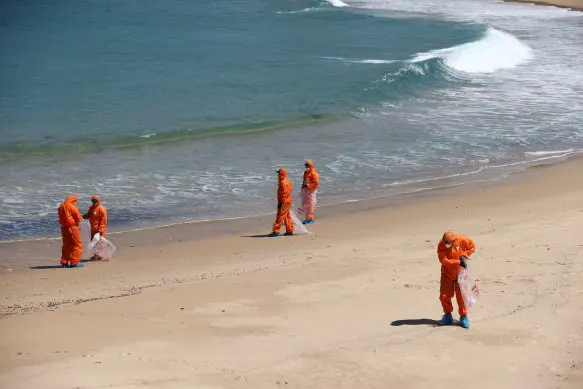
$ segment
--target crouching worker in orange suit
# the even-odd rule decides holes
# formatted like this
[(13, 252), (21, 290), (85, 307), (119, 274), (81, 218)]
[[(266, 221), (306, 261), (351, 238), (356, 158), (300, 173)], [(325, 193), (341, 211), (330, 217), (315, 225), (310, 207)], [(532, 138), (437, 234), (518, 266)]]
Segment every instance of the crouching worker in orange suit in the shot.
[(314, 224), (314, 215), (316, 204), (315, 198), (319, 184), (319, 175), (315, 169), (313, 161), (308, 160), (304, 163), (306, 169), (303, 176), (303, 181), (301, 194), (302, 200), (302, 206), (306, 217), (302, 224)]
[(440, 326), (453, 324), (452, 314), (453, 310), (452, 299), (455, 294), (458, 306), (459, 315), (460, 315), (459, 325), (464, 328), (469, 328), (470, 326), (460, 287), (457, 281), (459, 272), (462, 267), (467, 269), (467, 260), (475, 251), (475, 246), (472, 240), (462, 235), (457, 235), (451, 232), (446, 232), (438, 245), (437, 250), (438, 258), (441, 264), (440, 300), (443, 308), (444, 314), (439, 324)]
[(82, 264), (79, 263), (83, 252), (83, 245), (79, 225), (82, 220), (82, 217), (77, 207), (78, 196), (74, 195), (69, 195), (62, 204), (58, 207), (59, 221), (61, 226), (62, 242), (62, 255), (60, 263), (62, 267), (82, 267)]
[(280, 236), (280, 231), (282, 224), (285, 224), (286, 232), (284, 235), (293, 235), (294, 227), (293, 221), (291, 216), (292, 198), (292, 185), (287, 176), (287, 171), (284, 167), (277, 171), (278, 175), (278, 185), (277, 198), (278, 202), (276, 220), (273, 226), (272, 233), (267, 236), (274, 237)]
[[(83, 217), (85, 219), (89, 219), (90, 224), (91, 228), (91, 240), (98, 232), (103, 238), (106, 234), (107, 230), (107, 210), (101, 203), (99, 195), (93, 195), (91, 199), (92, 204), (89, 208), (87, 212)], [(96, 260), (100, 260), (103, 258), (96, 254), (90, 258), (90, 261)]]

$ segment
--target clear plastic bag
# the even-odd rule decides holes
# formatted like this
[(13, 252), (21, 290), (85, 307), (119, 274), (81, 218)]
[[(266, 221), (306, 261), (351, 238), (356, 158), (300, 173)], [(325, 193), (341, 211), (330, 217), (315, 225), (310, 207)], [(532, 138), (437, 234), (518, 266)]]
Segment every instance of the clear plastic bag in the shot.
[(458, 282), (462, 294), (463, 300), (467, 310), (469, 311), (471, 307), (475, 305), (478, 301), (479, 295), (479, 289), (477, 283), (472, 280), (471, 273), (471, 267), (468, 260), (467, 265), (467, 269), (461, 268), (458, 274)]
[(309, 190), (305, 188), (301, 190), (300, 195), (299, 203), (300, 201), (301, 206), (297, 209), (300, 214), (304, 215), (304, 220), (310, 214), (314, 213), (317, 202), (317, 198), (316, 196), (317, 190)]
[(294, 227), (294, 233), (297, 234), (312, 234), (300, 220), (296, 213), (292, 210), (290, 210), (290, 213), (293, 221)]
[(79, 223), (79, 227), (83, 245), (83, 250), (82, 257), (85, 258), (89, 257), (91, 253), (90, 245), (91, 239), (91, 229), (90, 224), (88, 220), (83, 220)]
[(90, 243), (90, 248), (91, 248), (97, 244), (97, 243), (100, 239), (101, 238), (101, 234), (98, 232), (97, 232), (92, 239)]
[[(95, 242), (91, 241), (91, 251), (92, 253), (101, 257), (104, 259), (108, 259), (112, 258), (113, 254), (115, 253), (116, 249), (115, 245), (113, 243), (102, 236), (99, 237)], [(95, 236), (94, 239), (95, 241)]]

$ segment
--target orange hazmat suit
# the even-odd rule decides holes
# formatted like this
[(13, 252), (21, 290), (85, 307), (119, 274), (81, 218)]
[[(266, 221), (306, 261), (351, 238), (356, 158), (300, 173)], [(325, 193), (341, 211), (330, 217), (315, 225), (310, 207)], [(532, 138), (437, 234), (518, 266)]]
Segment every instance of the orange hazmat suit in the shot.
[[(98, 232), (103, 238), (106, 234), (107, 230), (107, 211), (105, 207), (101, 204), (100, 200), (100, 196), (94, 194), (91, 199), (93, 204), (89, 208), (87, 212), (83, 217), (89, 220), (91, 228), (91, 240)], [(103, 258), (95, 253), (94, 258), (101, 259)]]
[(83, 250), (83, 245), (80, 230), (78, 225), (82, 221), (82, 217), (77, 207), (78, 196), (74, 195), (69, 195), (62, 204), (58, 207), (59, 221), (61, 226), (62, 242), (62, 248), (61, 265), (67, 265), (76, 266), (80, 261)]
[(460, 257), (464, 256), (468, 259), (475, 251), (475, 246), (473, 241), (467, 237), (462, 235), (457, 235), (451, 232), (446, 232), (438, 245), (437, 250), (438, 258), (441, 264), (440, 300), (445, 314), (453, 312), (452, 299), (455, 293), (456, 299), (460, 316), (466, 316), (467, 312), (457, 279), (460, 268)]
[(280, 232), (282, 224), (285, 224), (286, 232), (289, 233), (293, 233), (294, 229), (293, 221), (291, 216), (292, 198), (292, 185), (287, 176), (287, 171), (284, 167), (278, 170), (278, 189), (277, 194), (278, 206), (275, 223), (274, 223), (272, 231), (277, 234)]
[(101, 233), (101, 236), (105, 236), (107, 231), (107, 211), (105, 207), (101, 204), (100, 200), (100, 196), (94, 195), (91, 200), (97, 200), (97, 203), (91, 205), (88, 210), (84, 217), (89, 220), (91, 227), (91, 239), (97, 233)]
[(315, 208), (316, 204), (315, 197), (319, 184), (320, 177), (316, 170), (312, 161), (309, 160), (305, 162), (306, 169), (303, 176), (302, 193), (302, 208), (304, 209), (306, 221), (313, 221), (314, 217)]

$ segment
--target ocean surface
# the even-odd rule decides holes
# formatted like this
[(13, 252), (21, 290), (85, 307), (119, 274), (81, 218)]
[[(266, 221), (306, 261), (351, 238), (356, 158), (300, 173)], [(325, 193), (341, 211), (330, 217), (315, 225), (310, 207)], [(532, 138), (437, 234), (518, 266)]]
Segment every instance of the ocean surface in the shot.
[(169, 0), (82, 0), (73, 2), (3, 1), (0, 20), (0, 240), (59, 236), (56, 208), (69, 193), (78, 193), (82, 212), (89, 206), (90, 194), (99, 193), (109, 212), (112, 231), (190, 221), (242, 217), (275, 211), (276, 168), (287, 167), (298, 192), (305, 159), (313, 159), (322, 177), (319, 203), (328, 204), (415, 191), (504, 176), (537, 161), (555, 161), (583, 150), (583, 14), (562, 9), (486, 0), (327, 0), (225, 0), (203, 1)]

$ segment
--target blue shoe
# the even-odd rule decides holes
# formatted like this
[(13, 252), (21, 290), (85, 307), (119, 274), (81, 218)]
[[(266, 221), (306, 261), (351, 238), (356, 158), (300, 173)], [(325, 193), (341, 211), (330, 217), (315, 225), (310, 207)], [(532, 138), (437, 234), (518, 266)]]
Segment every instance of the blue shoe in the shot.
[(438, 325), (440, 326), (444, 326), (453, 324), (453, 319), (451, 313), (448, 313), (444, 314)]
[(279, 237), (280, 235), (280, 233), (273, 232), (268, 235), (266, 236), (271, 237)]
[(82, 263), (78, 263), (78, 264), (70, 266), (72, 268), (79, 268), (84, 267), (86, 266)]
[(468, 319), (467, 316), (461, 316), (459, 321), (459, 325), (464, 328), (467, 329), (471, 328), (470, 327), (470, 324)]
[(308, 225), (314, 224), (316, 222), (313, 220), (305, 220), (303, 223), (303, 224)]

